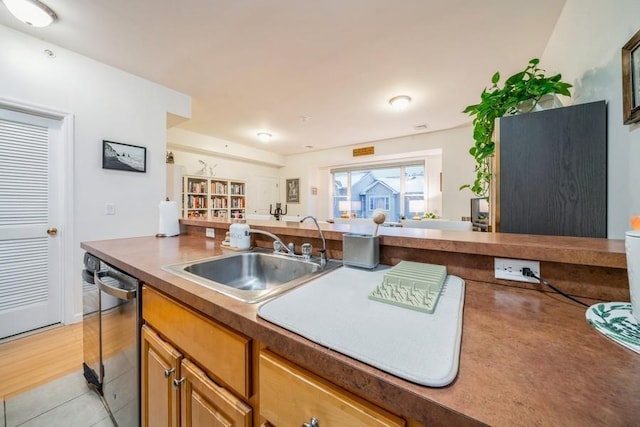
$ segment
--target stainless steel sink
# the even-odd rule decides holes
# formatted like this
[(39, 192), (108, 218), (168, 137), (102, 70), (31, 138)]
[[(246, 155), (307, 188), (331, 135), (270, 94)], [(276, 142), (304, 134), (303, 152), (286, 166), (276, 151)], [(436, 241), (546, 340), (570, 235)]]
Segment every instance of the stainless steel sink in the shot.
[(201, 285), (247, 303), (256, 303), (272, 297), (321, 275), (342, 265), (340, 261), (330, 260), (323, 266), (317, 263), (294, 257), (255, 250), (250, 252), (232, 253), (197, 261), (166, 266), (165, 270)]

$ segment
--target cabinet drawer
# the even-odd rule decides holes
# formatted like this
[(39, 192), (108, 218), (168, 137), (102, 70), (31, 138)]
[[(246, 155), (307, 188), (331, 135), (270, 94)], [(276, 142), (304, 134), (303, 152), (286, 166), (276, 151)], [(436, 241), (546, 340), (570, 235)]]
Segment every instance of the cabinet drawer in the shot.
[(145, 285), (143, 289), (142, 303), (143, 309), (143, 319), (191, 359), (195, 361), (212, 377), (246, 398), (250, 397), (250, 364), (251, 344), (250, 339), (228, 329), (174, 301)]
[(389, 413), (297, 366), (268, 351), (261, 351), (259, 359), (259, 379), (260, 413), (272, 424), (277, 427), (301, 425), (313, 417), (317, 419), (320, 427), (342, 426), (361, 427), (384, 426), (405, 426), (404, 420)]
[(211, 381), (202, 370), (188, 360), (183, 359), (181, 365), (181, 374), (184, 381), (181, 385), (181, 427), (192, 427), (203, 426), (212, 427), (250, 427), (252, 423), (252, 408), (234, 396), (230, 392)]

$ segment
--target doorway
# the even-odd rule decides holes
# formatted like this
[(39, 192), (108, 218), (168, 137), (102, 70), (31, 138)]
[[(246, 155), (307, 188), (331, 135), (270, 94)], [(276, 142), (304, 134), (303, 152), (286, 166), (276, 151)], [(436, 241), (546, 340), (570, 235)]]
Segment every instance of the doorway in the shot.
[(270, 215), (270, 210), (273, 211), (276, 207), (276, 203), (279, 202), (278, 177), (260, 176), (252, 179), (251, 183), (248, 187), (250, 208), (251, 213), (265, 216)]
[(64, 167), (60, 146), (64, 143), (63, 132), (64, 121), (62, 117), (50, 117), (0, 107), (0, 150), (2, 157), (0, 164), (0, 339), (57, 323), (63, 322), (63, 240), (65, 231), (62, 225), (65, 194), (64, 174), (59, 169)]

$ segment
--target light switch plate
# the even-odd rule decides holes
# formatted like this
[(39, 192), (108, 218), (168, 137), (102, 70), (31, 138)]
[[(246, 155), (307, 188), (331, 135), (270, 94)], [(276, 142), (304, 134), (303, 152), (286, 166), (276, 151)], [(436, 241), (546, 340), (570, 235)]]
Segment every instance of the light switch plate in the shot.
[(205, 236), (209, 238), (215, 238), (215, 229), (211, 228), (206, 228)]
[(116, 213), (115, 203), (106, 203), (105, 206), (105, 215), (115, 215)]

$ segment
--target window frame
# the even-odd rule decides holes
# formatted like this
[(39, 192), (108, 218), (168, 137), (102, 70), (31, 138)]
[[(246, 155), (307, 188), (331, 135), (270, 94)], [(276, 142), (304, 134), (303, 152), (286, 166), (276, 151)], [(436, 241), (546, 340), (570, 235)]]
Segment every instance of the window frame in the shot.
[[(332, 168), (329, 171), (331, 186), (332, 190), (329, 199), (331, 215), (341, 217), (341, 212), (336, 204), (337, 199), (344, 200), (353, 200), (351, 192), (352, 188), (352, 174), (373, 171), (383, 169), (388, 169), (399, 168), (399, 179), (400, 179), (398, 195), (398, 210), (397, 214), (400, 220), (411, 213), (405, 211), (405, 201), (407, 197), (416, 196), (416, 193), (406, 194), (406, 168), (411, 167), (421, 167), (423, 171), (423, 180), (422, 197), (426, 199), (427, 190), (428, 186), (427, 181), (427, 163), (426, 159), (415, 159), (410, 161), (402, 162), (371, 164), (361, 164)], [(345, 186), (347, 190), (347, 195), (338, 195), (335, 191), (335, 174), (346, 173), (346, 181)], [(391, 208), (391, 196), (376, 195), (374, 196), (367, 196), (367, 200), (362, 200), (367, 204), (364, 206), (371, 207), (369, 197), (386, 197), (387, 201), (385, 204), (387, 213)], [(395, 222), (396, 218), (387, 218), (388, 221)], [(349, 214), (352, 213), (350, 209)]]

